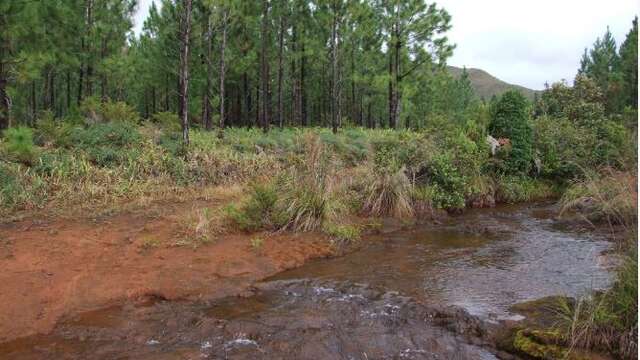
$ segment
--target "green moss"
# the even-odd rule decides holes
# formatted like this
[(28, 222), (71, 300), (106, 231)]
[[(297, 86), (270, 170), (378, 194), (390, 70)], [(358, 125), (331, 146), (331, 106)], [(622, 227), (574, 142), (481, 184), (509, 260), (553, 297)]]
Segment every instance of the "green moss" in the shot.
[(557, 340), (560, 336), (559, 332), (552, 330), (530, 330), (526, 329), (517, 331), (513, 344), (515, 349), (536, 359), (564, 359), (568, 354), (568, 350), (558, 345), (553, 344), (553, 341)]

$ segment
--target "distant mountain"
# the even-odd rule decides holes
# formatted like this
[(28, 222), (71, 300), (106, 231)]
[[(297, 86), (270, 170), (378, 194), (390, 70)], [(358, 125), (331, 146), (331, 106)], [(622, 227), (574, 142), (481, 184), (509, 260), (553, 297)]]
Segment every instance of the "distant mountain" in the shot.
[[(521, 86), (507, 83), (480, 69), (471, 68), (467, 68), (469, 78), (478, 97), (490, 100), (493, 95), (499, 95), (507, 91), (512, 89), (520, 91), (524, 96), (530, 100), (534, 100), (534, 95), (537, 91)], [(447, 66), (447, 70), (455, 77), (459, 77), (464, 69), (452, 66)]]

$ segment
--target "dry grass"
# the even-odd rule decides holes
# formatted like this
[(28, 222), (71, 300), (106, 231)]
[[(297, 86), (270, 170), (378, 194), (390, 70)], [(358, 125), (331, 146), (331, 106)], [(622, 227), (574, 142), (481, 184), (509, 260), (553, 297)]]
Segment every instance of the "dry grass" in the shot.
[(371, 181), (365, 188), (365, 192), (366, 196), (363, 207), (364, 213), (370, 216), (393, 216), (399, 218), (412, 217), (414, 213), (412, 202), (412, 186), (410, 181), (406, 175), (404, 167), (395, 172), (386, 172), (376, 173), (372, 168), (369, 174)]
[(610, 226), (621, 225), (628, 229), (634, 228), (637, 223), (637, 176), (632, 173), (619, 172), (608, 169), (601, 174), (593, 173), (587, 173), (586, 179), (573, 185), (566, 191), (561, 200), (561, 215), (571, 212), (575, 212), (582, 215), (588, 222), (607, 222)]

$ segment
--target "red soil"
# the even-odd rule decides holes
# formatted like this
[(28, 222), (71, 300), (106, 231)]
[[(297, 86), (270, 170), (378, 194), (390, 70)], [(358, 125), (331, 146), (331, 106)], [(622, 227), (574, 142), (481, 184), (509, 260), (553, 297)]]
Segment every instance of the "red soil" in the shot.
[[(49, 333), (60, 318), (67, 314), (108, 306), (128, 301), (145, 301), (155, 298), (178, 299), (207, 299), (240, 293), (254, 282), (286, 269), (300, 266), (308, 259), (332, 255), (327, 241), (317, 234), (285, 234), (264, 236), (264, 242), (258, 251), (251, 248), (249, 236), (242, 234), (225, 235), (206, 245), (197, 248), (169, 246), (176, 241), (178, 224), (175, 215), (189, 211), (186, 206), (170, 206), (163, 209), (172, 213), (153, 217), (143, 214), (123, 214), (100, 220), (40, 221), (34, 219), (0, 225), (0, 336), (0, 342), (37, 333)], [(156, 248), (146, 249), (141, 245), (151, 237), (162, 245)]]

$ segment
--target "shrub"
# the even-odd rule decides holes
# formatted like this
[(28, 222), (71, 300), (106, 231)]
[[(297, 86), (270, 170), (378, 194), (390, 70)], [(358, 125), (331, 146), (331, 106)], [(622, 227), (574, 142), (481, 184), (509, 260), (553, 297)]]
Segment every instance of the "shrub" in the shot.
[(136, 124), (140, 121), (139, 113), (131, 106), (124, 102), (114, 102), (108, 101), (101, 104), (101, 109), (102, 115), (105, 121), (109, 121), (111, 122), (115, 121), (126, 122)]
[(550, 185), (542, 181), (530, 178), (519, 176), (502, 176), (497, 179), (496, 194), (496, 199), (498, 202), (509, 203), (513, 203), (540, 200), (554, 196), (554, 191)]
[(263, 229), (274, 229), (280, 226), (282, 222), (280, 211), (276, 208), (278, 197), (274, 184), (270, 183), (263, 184), (253, 183), (250, 187), (250, 194), (248, 199), (241, 203), (239, 207), (232, 205), (225, 208), (226, 216), (243, 231), (255, 231)]
[(506, 138), (510, 139), (512, 146), (511, 151), (507, 160), (507, 172), (513, 174), (527, 174), (530, 169), (533, 157), (532, 148), (533, 133), (529, 121), (528, 106), (527, 101), (522, 94), (516, 91), (508, 91), (502, 95), (494, 107), (492, 121), (489, 128), (490, 133), (497, 138)]
[(53, 114), (49, 111), (45, 111), (38, 120), (35, 130), (35, 142), (41, 146), (48, 145), (54, 145), (60, 147), (65, 147), (70, 146), (70, 134), (73, 128), (73, 124), (67, 121), (61, 120), (56, 121), (53, 117)]
[(561, 181), (573, 179), (582, 175), (582, 168), (589, 168), (595, 161), (592, 152), (596, 145), (595, 133), (584, 128), (565, 118), (558, 118), (540, 117), (534, 123), (534, 146), (536, 154), (540, 162), (540, 174), (546, 177), (556, 179)]
[(93, 124), (116, 121), (134, 124), (138, 123), (140, 119), (137, 111), (129, 105), (123, 102), (102, 102), (98, 97), (89, 97), (84, 99), (80, 106), (80, 113), (84, 116), (86, 121), (89, 124)]
[(464, 208), (465, 204), (465, 193), (467, 190), (467, 181), (465, 176), (461, 174), (457, 167), (453, 163), (452, 155), (447, 151), (434, 157), (433, 161), (429, 164), (428, 177), (429, 184), (432, 185), (432, 197), (433, 203), (437, 208), (452, 209), (457, 209)]
[(178, 133), (181, 129), (181, 125), (180, 120), (177, 114), (169, 112), (159, 112), (152, 115), (151, 120), (154, 123), (160, 126), (164, 130), (168, 133)]
[(31, 128), (20, 126), (22, 127), (15, 127), (5, 130), (4, 134), (6, 150), (9, 156), (22, 163), (29, 165), (34, 161), (36, 154), (36, 149), (33, 142), (33, 132)]
[(97, 165), (107, 167), (121, 164), (126, 162), (130, 155), (127, 151), (133, 147), (140, 144), (142, 139), (136, 127), (130, 124), (122, 122), (112, 122), (96, 124), (85, 128), (74, 128), (70, 134), (70, 141), (73, 146), (86, 152), (90, 160)]

